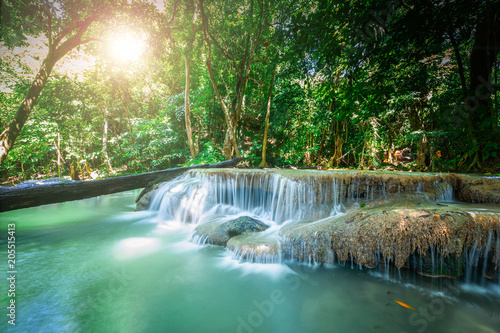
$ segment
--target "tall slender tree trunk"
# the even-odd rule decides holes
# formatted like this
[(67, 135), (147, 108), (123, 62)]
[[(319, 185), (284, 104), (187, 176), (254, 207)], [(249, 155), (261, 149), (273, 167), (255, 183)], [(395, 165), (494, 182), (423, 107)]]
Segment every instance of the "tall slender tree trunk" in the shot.
[(209, 50), (209, 54), (208, 58), (206, 62), (207, 68), (211, 82), (215, 92), (217, 98), (223, 110), (225, 117), (227, 125), (226, 137), (224, 145), (224, 151), (226, 159), (231, 159), (233, 150), (234, 147), (234, 153), (237, 158), (239, 158), (240, 154), (238, 146), (236, 139), (236, 132), (235, 127), (234, 120), (227, 106), (221, 96), (213, 75), (211, 63), (210, 47)]
[(106, 167), (109, 174), (114, 174), (114, 171), (111, 165), (109, 157), (107, 148), (108, 136), (108, 120), (107, 111), (108, 110), (104, 109), (104, 119), (103, 140), (103, 144), (102, 151), (105, 162)]
[(186, 129), (188, 140), (190, 151), (191, 158), (196, 158), (196, 152), (193, 139), (192, 130), (191, 120), (190, 115), (191, 117), (190, 104), (190, 61), (187, 55), (185, 55), (185, 73), (186, 77), (185, 88), (185, 117)]
[(55, 146), (57, 154), (57, 163), (58, 173), (58, 177), (61, 177), (61, 167), (62, 155), (60, 150), (60, 146), (61, 142), (60, 134), (58, 131), (57, 136), (57, 142), (55, 142)]
[(500, 51), (500, 19), (498, 12), (500, 9), (500, 3), (487, 5), (486, 14), (483, 20), (478, 26), (476, 30), (474, 44), (470, 54), (470, 81), (469, 92), (471, 99), (469, 100), (471, 111), (472, 120), (474, 124), (478, 121), (483, 125), (479, 132), (489, 131), (489, 133), (497, 131), (496, 120), (492, 119), (494, 116), (491, 103), (491, 94), (495, 92), (491, 82), (492, 71), (498, 55)]
[(276, 70), (276, 66), (275, 64), (272, 74), (269, 89), (267, 104), (266, 112), (265, 125), (263, 142), (262, 157), (261, 164), (260, 162), (259, 167), (267, 167), (268, 165), (266, 161), (266, 156), (267, 142), (268, 136), (269, 122), (271, 107), (272, 97), (272, 93), (273, 89)]
[[(417, 169), (421, 171), (425, 171), (428, 167), (426, 161), (429, 154), (429, 144), (427, 135), (423, 133), (422, 137), (419, 137), (418, 146), (417, 151), (418, 149), (417, 162)], [(409, 119), (411, 128), (415, 131), (424, 130), (424, 126), (420, 120), (419, 110), (417, 105), (410, 105), (410, 114)]]
[[(237, 127), (239, 119), (241, 115), (244, 102), (245, 90), (251, 70), (251, 66), (262, 34), (264, 25), (263, 14), (264, 11), (262, 5), (260, 8), (258, 24), (253, 21), (254, 5), (254, 0), (249, 0), (249, 13), (246, 17), (250, 19), (249, 26), (256, 25), (257, 29), (254, 33), (251, 28), (246, 34), (245, 49), (244, 54), (237, 59), (221, 46), (213, 36), (209, 32), (208, 21), (204, 9), (203, 0), (199, 2), (203, 25), (203, 31), (205, 40), (208, 47), (208, 54), (206, 63), (211, 82), (218, 100), (223, 110), (227, 125), (227, 129), (224, 144), (224, 153), (227, 160), (235, 156), (240, 158), (240, 153), (237, 140)], [(211, 55), (211, 48), (212, 42), (232, 64), (232, 69), (234, 70), (236, 78), (236, 83), (231, 103), (228, 107), (221, 96), (214, 78), (212, 70)]]
[(459, 46), (454, 37), (453, 33), (449, 33), (450, 40), (452, 44), (457, 62), (458, 69), (462, 90), (463, 99), (465, 111), (464, 113), (467, 125), (468, 132), (472, 142), (473, 146), (473, 150), (475, 151), (475, 155), (474, 160), (479, 162), (479, 153), (480, 149), (477, 137), (476, 132), (473, 125), (471, 117), (471, 111), (470, 104), (468, 100), (468, 92), (463, 63), (462, 58), (460, 54)]

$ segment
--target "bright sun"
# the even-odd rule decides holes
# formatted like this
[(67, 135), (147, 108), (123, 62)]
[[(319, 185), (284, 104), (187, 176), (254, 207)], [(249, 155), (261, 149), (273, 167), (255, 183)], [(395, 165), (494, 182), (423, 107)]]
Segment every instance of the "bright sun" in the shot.
[(110, 46), (110, 51), (113, 58), (121, 62), (129, 62), (134, 61), (139, 59), (142, 54), (144, 50), (144, 40), (142, 40), (130, 33), (126, 33), (121, 35), (117, 36), (111, 41)]

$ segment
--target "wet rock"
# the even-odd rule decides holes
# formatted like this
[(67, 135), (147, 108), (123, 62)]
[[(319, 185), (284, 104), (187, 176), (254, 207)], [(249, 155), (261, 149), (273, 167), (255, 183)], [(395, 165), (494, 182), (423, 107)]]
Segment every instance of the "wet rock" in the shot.
[(243, 261), (261, 263), (277, 263), (280, 261), (279, 252), (279, 244), (277, 239), (269, 235), (262, 232), (257, 232), (253, 233), (247, 233), (233, 237), (227, 242), (227, 248), (233, 252), (236, 259)]
[(240, 235), (253, 232), (265, 231), (269, 226), (262, 222), (253, 218), (247, 216), (243, 216), (230, 221), (217, 219), (201, 224), (195, 228), (195, 234), (206, 238), (206, 242), (215, 245), (226, 246), (230, 238)]
[(469, 176), (461, 176), (456, 187), (456, 195), (459, 200), (472, 203), (485, 203), (500, 204), (500, 177), (493, 177), (489, 178)]
[(419, 274), (430, 277), (454, 277), (452, 278), (463, 276), (466, 269), (466, 262), (464, 254), (458, 255), (452, 255), (444, 257), (439, 254), (429, 251), (425, 254), (421, 255), (417, 253), (409, 259), (409, 268), (415, 269)]
[(136, 199), (136, 206), (135, 211), (139, 211), (146, 210), (148, 209), (152, 198), (158, 189), (160, 184), (158, 184), (151, 187), (143, 189)]

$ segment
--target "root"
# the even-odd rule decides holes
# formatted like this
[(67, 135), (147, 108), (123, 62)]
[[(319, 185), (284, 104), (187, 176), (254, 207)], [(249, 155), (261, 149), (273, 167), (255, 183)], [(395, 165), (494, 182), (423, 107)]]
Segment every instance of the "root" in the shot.
[(467, 168), (466, 172), (469, 172), (472, 168), (476, 166), (477, 169), (481, 169), (481, 165), (479, 159), (479, 153), (480, 152), (476, 151), (474, 158), (472, 162), (468, 168)]

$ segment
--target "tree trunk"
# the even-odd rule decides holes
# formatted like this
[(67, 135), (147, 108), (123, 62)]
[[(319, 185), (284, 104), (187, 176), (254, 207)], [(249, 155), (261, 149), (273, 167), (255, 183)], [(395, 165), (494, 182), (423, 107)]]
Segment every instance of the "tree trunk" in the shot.
[(479, 152), (480, 148), (471, 118), (470, 105), (468, 98), (468, 91), (465, 76), (465, 72), (462, 60), (460, 53), (459, 46), (454, 37), (453, 33), (449, 32), (448, 34), (454, 50), (455, 55), (457, 62), (458, 69), (462, 90), (464, 104), (465, 110), (465, 119), (467, 124), (467, 128), (473, 145), (473, 148), (476, 152), (475, 156), (478, 157)]
[(490, 4), (485, 8), (485, 16), (476, 29), (473, 48), (470, 54), (470, 80), (468, 102), (471, 115), (471, 120), (472, 124), (478, 124), (474, 128), (479, 137), (489, 136), (491, 139), (498, 130), (497, 121), (491, 103), (491, 94), (495, 92), (491, 83), (491, 76), (493, 67), (496, 61), (497, 56), (500, 51), (500, 15), (498, 15), (500, 8), (500, 3)]
[[(330, 158), (329, 163), (330, 167), (338, 167), (341, 161), (343, 156), (342, 151), (343, 153), (343, 144), (347, 141), (348, 131), (348, 123), (344, 121), (337, 121), (333, 120), (333, 131), (334, 151), (334, 155)], [(331, 109), (333, 106), (331, 104)], [(338, 127), (340, 123), (340, 128)], [(353, 152), (354, 154), (354, 149)], [(355, 155), (354, 158), (355, 160)]]
[[(224, 113), (227, 125), (227, 130), (224, 145), (224, 152), (227, 160), (233, 156), (239, 157), (240, 155), (237, 139), (237, 127), (244, 103), (245, 91), (251, 69), (252, 62), (262, 34), (264, 24), (263, 17), (263, 9), (261, 8), (256, 32), (248, 31), (246, 34), (245, 49), (244, 54), (237, 59), (223, 48), (209, 32), (208, 21), (204, 9), (203, 0), (200, 0), (199, 4), (203, 23), (203, 32), (206, 43), (208, 47), (208, 54), (206, 62), (211, 82)], [(217, 87), (212, 70), (211, 63), (211, 45), (213, 43), (231, 63), (236, 77), (236, 82), (231, 103), (228, 107), (223, 100)], [(254, 0), (249, 1), (249, 13), (247, 16), (252, 22), (252, 28), (254, 25), (253, 18)]]
[(104, 113), (104, 119), (103, 140), (103, 146), (102, 151), (106, 167), (109, 174), (114, 174), (114, 171), (111, 165), (107, 149), (108, 135), (108, 126), (107, 111), (105, 108)]
[(33, 187), (14, 187), (12, 188), (0, 187), (0, 212), (43, 205), (46, 204), (76, 200), (141, 188), (148, 187), (160, 182), (168, 181), (182, 174), (188, 170), (198, 168), (222, 168), (233, 167), (237, 165), (241, 159), (233, 159), (233, 160), (207, 165), (209, 164), (195, 166), (175, 168), (135, 175), (117, 177), (100, 180), (88, 181), (78, 181), (35, 186)]
[(185, 117), (186, 129), (188, 140), (190, 151), (191, 158), (196, 158), (196, 153), (194, 145), (190, 115), (191, 115), (190, 108), (190, 61), (187, 55), (185, 57), (185, 73), (186, 77), (185, 88)]
[(220, 94), (217, 84), (214, 77), (212, 69), (211, 54), (211, 42), (209, 37), (208, 24), (203, 5), (203, 0), (200, 0), (200, 10), (202, 18), (203, 24), (203, 29), (204, 37), (208, 47), (208, 54), (206, 64), (212, 86), (214, 90), (216, 96), (223, 110), (227, 126), (226, 137), (224, 143), (224, 151), (226, 159), (230, 159), (233, 155), (231, 145), (234, 147), (235, 156), (239, 159), (240, 154), (236, 139), (236, 134), (234, 120), (230, 111)]
[(262, 160), (260, 164), (259, 163), (259, 167), (267, 167), (268, 165), (266, 161), (266, 152), (268, 135), (269, 123), (270, 113), (271, 109), (272, 95), (276, 70), (276, 66), (275, 64), (272, 74), (269, 89), (267, 105), (266, 111), (265, 126), (263, 142), (262, 156)]
[(60, 134), (58, 131), (57, 136), (57, 142), (54, 143), (55, 145), (56, 150), (57, 154), (57, 163), (58, 173), (58, 177), (61, 177), (61, 161), (63, 160), (62, 155), (60, 150), (60, 146), (61, 142)]
[(480, 152), (487, 142), (496, 142), (498, 139), (498, 133), (497, 118), (491, 103), (491, 94), (495, 92), (491, 83), (491, 73), (500, 49), (500, 18), (498, 14), (500, 10), (500, 3), (489, 3), (484, 10), (485, 15), (476, 28), (474, 39), (474, 44), (470, 54), (470, 78), (469, 93), (465, 100), (468, 125), (472, 134), (473, 150), (470, 154), (474, 156), (472, 162), (467, 169), (467, 173), (473, 167), (481, 167), (481, 163)]
[[(236, 139), (236, 134), (234, 121), (228, 109), (221, 96), (214, 78), (212, 69), (211, 65), (210, 52), (206, 62), (207, 68), (211, 82), (215, 92), (217, 98), (223, 110), (225, 116), (227, 127), (226, 137), (224, 145), (224, 151), (226, 159), (230, 158), (233, 156), (232, 152), (234, 147), (234, 153), (237, 158), (239, 158), (240, 154)], [(232, 144), (233, 148), (230, 148)]]
[(316, 163), (320, 163), (320, 164), (324, 162), (322, 152), (324, 147), (326, 136), (327, 127), (326, 126), (323, 130), (320, 146), (319, 150), (315, 158)]
[(28, 91), (27, 95), (18, 109), (13, 119), (0, 135), (0, 165), (4, 162), (7, 156), (25, 123), (46, 83), (51, 72), (58, 59), (49, 55), (43, 62), (41, 67)]

